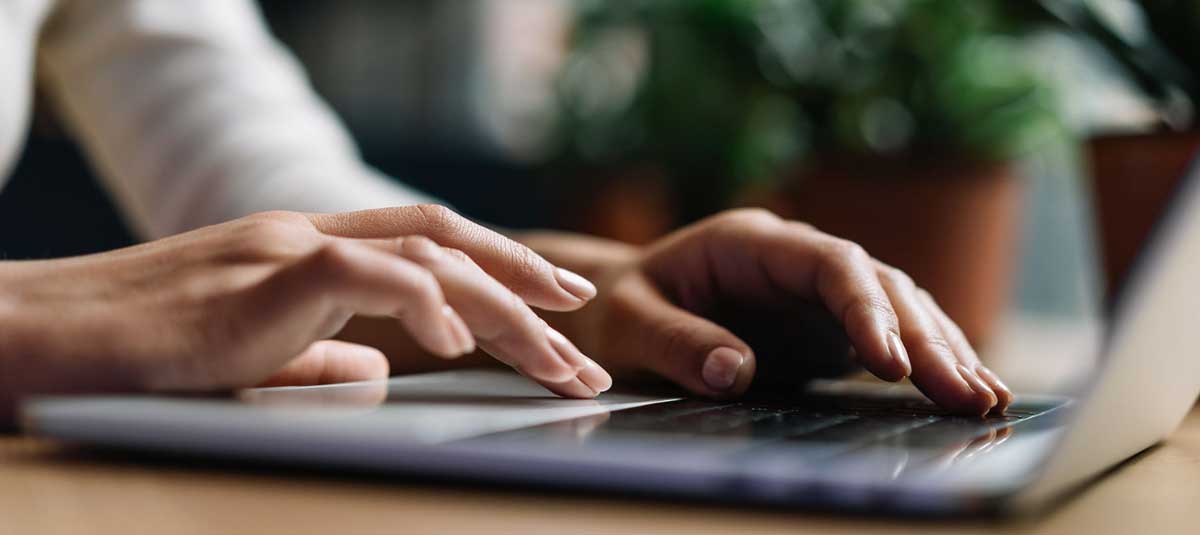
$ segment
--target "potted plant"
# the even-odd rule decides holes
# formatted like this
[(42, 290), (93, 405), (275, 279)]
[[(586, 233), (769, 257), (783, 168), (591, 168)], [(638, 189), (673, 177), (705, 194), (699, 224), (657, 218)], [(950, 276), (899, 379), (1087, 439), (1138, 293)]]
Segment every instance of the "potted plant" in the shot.
[(1131, 10), (1120, 15), (1098, 11), (1096, 3), (1077, 0), (1030, 0), (1013, 5), (1033, 20), (1051, 23), (1098, 44), (1156, 110), (1157, 120), (1148, 131), (1116, 132), (1096, 132), (1086, 144), (1098, 212), (1109, 295), (1113, 293), (1139, 251), (1180, 178), (1200, 149), (1200, 122), (1196, 119), (1200, 98), (1200, 2), (1177, 0), (1133, 0), (1123, 5)]
[(671, 190), (676, 203), (659, 203), (687, 220), (736, 203), (767, 205), (783, 215), (811, 222), (821, 229), (859, 242), (876, 256), (903, 269), (934, 294), (974, 341), (984, 341), (1009, 293), (1022, 193), (1010, 163), (1043, 135), (1060, 132), (1046, 87), (1023, 64), (1022, 52), (1000, 0), (963, 2), (956, 0), (799, 0), (783, 2), (745, 0), (611, 0), (582, 3), (561, 82), (561, 160), (592, 168), (633, 168)]

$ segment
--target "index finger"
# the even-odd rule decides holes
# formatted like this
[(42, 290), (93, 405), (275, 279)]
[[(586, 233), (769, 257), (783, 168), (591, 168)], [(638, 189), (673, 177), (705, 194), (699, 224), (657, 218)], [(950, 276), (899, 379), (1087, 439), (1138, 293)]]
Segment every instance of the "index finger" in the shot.
[(581, 276), (552, 264), (529, 248), (494, 231), (471, 221), (441, 205), (417, 205), (344, 213), (307, 215), (311, 222), (321, 233), (342, 237), (364, 239), (394, 238), (415, 235), (426, 236), (442, 246), (460, 250), (467, 254), (486, 272), (531, 305), (548, 310), (569, 311), (580, 307), (597, 294), (595, 286)]

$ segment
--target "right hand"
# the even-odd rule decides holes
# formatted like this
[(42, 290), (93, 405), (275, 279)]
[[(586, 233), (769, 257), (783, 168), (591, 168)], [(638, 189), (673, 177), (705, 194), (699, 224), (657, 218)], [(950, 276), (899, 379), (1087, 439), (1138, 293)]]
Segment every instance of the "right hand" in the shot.
[(592, 397), (611, 386), (610, 376), (534, 313), (529, 305), (563, 311), (579, 308), (595, 295), (595, 288), (579, 276), (555, 267), (526, 247), (460, 217), (444, 207), (427, 205), (342, 214), (314, 215), (286, 212), (264, 213), (109, 253), (57, 260), (0, 263), (0, 408), (27, 394), (59, 392), (135, 391), (209, 391), (261, 385), (305, 385), (387, 377), (388, 361), (374, 348), (329, 340), (353, 315), (392, 316), (425, 351), (452, 359), (480, 348), (561, 396)]
[(599, 283), (602, 296), (582, 312), (557, 319), (561, 328), (618, 377), (657, 374), (699, 395), (724, 399), (744, 394), (752, 385), (795, 390), (814, 377), (836, 376), (852, 369), (855, 362), (885, 381), (908, 379), (934, 402), (951, 411), (964, 414), (1003, 413), (1015, 397), (1009, 388), (983, 364), (961, 331), (932, 298), (902, 272), (875, 259), (856, 244), (829, 235), (801, 222), (789, 221), (763, 210), (741, 209), (718, 214), (685, 227), (639, 249), (597, 244), (594, 239), (547, 235), (528, 241), (555, 261), (582, 271)]

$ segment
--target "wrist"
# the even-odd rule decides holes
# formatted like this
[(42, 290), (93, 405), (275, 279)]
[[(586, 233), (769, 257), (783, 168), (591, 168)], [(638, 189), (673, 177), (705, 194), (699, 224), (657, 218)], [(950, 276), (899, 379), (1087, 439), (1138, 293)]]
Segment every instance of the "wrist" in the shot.
[(15, 404), (20, 394), (16, 390), (21, 381), (18, 375), (25, 352), (21, 347), (22, 329), (18, 314), (17, 297), (13, 291), (20, 286), (13, 279), (13, 262), (0, 262), (0, 430), (13, 423)]
[[(38, 282), (62, 278), (49, 275), (56, 261), (0, 262), (0, 400), (9, 405), (26, 396), (42, 394), (130, 391), (140, 389), (146, 365), (110, 344), (108, 340), (121, 338), (110, 323), (103, 322), (102, 318), (118, 316), (110, 311), (80, 318), (77, 310), (90, 307), (86, 303), (71, 299), (71, 307), (63, 307), (59, 295), (48, 295), (39, 288)], [(68, 284), (54, 286), (57, 291), (66, 291)]]

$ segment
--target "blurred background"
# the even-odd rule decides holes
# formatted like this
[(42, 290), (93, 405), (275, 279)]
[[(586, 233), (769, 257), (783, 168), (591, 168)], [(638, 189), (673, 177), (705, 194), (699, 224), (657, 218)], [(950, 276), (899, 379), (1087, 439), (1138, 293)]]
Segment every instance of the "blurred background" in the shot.
[[(856, 241), (928, 287), (977, 344), (993, 343), (1012, 322), (1040, 325), (1097, 316), (1172, 187), (1200, 145), (1194, 108), (1200, 97), (1200, 3), (1193, 0), (383, 0), (261, 0), (261, 9), (272, 30), (307, 67), (314, 86), (343, 117), (370, 165), (441, 198), (470, 217), (513, 228), (546, 227), (588, 232), (642, 244), (696, 218), (733, 206), (764, 206)], [(0, 253), (10, 259), (55, 257), (111, 249), (134, 241), (74, 147), (41, 107), (15, 178), (0, 197)]]

